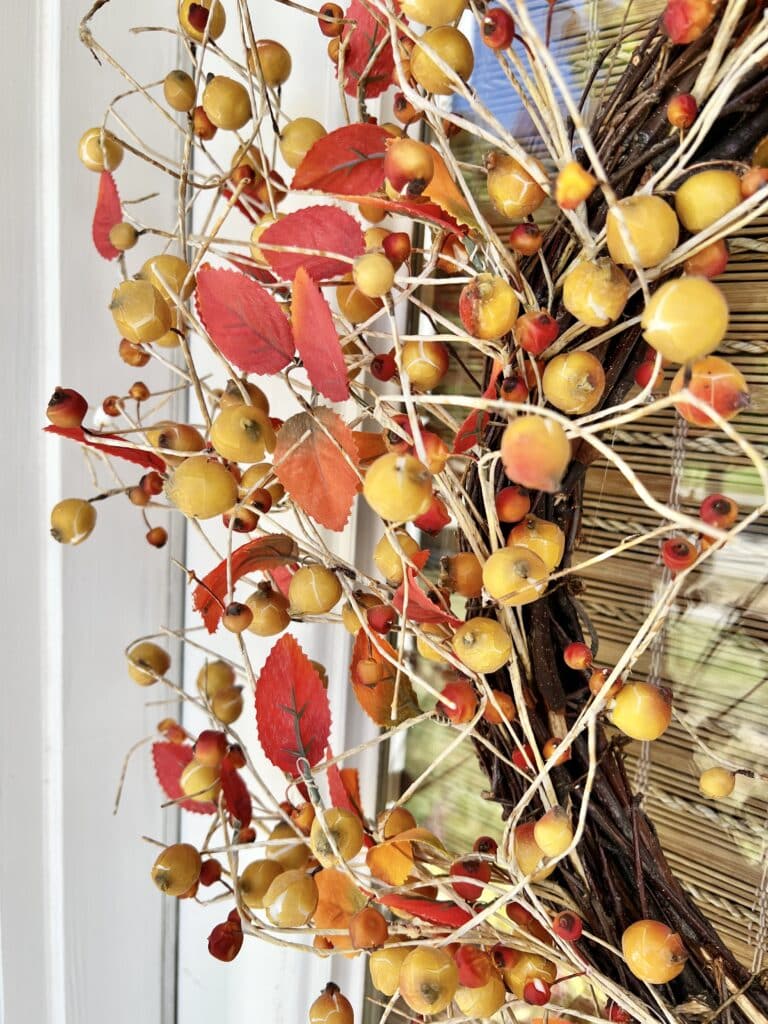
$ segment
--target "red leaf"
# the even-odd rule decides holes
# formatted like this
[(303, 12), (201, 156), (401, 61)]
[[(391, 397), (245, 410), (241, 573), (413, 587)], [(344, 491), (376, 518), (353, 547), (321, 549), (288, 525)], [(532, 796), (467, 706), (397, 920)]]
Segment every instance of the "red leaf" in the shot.
[[(453, 449), (455, 454), (463, 454), (480, 443), (490, 420), (490, 414), (484, 411), (472, 410), (457, 431)], [(494, 400), (497, 396), (497, 378), (503, 367), (498, 361), (494, 361), (489, 384), (483, 394), (483, 398)]]
[[(292, 562), (298, 557), (298, 550), (293, 539), (280, 534), (261, 537), (247, 543), (234, 551), (231, 558), (231, 570), (233, 586), (243, 576), (258, 570), (269, 570), (277, 566)], [(200, 612), (209, 633), (215, 632), (218, 627), (223, 611), (221, 603), (227, 594), (227, 561), (225, 558), (211, 571), (205, 577), (195, 590), (193, 596), (193, 604), (196, 610)]]
[(356, 195), (345, 197), (351, 202), (368, 204), (390, 212), (444, 228), (451, 232), (461, 235), (467, 234), (468, 228), (444, 210), (436, 203), (418, 197), (404, 198), (393, 200), (384, 195)]
[[(242, 194), (235, 202), (235, 206), (252, 224), (256, 224), (265, 214), (269, 212), (269, 206), (259, 202), (252, 196)], [(230, 201), (234, 193), (232, 189), (227, 186), (223, 186), (221, 192), (225, 200)]]
[(345, 19), (353, 19), (357, 24), (346, 24), (341, 37), (346, 46), (344, 64), (345, 79), (344, 86), (347, 94), (357, 97), (362, 75), (367, 72), (363, 85), (363, 95), (367, 98), (377, 97), (391, 85), (394, 68), (394, 59), (391, 45), (388, 41), (374, 62), (372, 67), (368, 68), (371, 57), (384, 38), (390, 34), (383, 15), (374, 14), (362, 0), (353, 0), (345, 13)]
[(350, 396), (345, 361), (330, 309), (320, 290), (314, 283), (304, 267), (299, 267), (293, 283), (292, 300), (292, 321), (295, 344), (313, 387), (331, 401), (344, 401)]
[(152, 747), (152, 755), (157, 779), (162, 789), (171, 800), (178, 801), (179, 806), (192, 812), (207, 814), (215, 813), (217, 808), (213, 802), (202, 802), (190, 799), (178, 799), (184, 796), (180, 783), (180, 777), (185, 767), (193, 759), (193, 750), (190, 745), (168, 742), (155, 742)]
[(273, 374), (284, 368), (294, 356), (294, 345), (290, 324), (284, 312), (268, 291), (251, 278), (239, 273), (204, 265), (197, 273), (197, 305), (200, 316), (214, 343), (224, 356), (242, 370), (259, 374)]
[[(54, 425), (49, 425), (43, 429), (48, 432), (74, 440), (85, 445), (99, 450), (113, 457), (118, 457), (137, 465), (150, 469), (154, 469), (161, 473), (165, 471), (166, 465), (164, 461), (158, 454), (134, 448), (125, 443), (124, 439), (117, 435), (107, 434), (97, 434), (80, 427), (61, 427)], [(104, 440), (120, 441), (122, 445), (104, 444)]]
[(427, 900), (421, 898), (404, 896), (396, 893), (385, 893), (377, 896), (377, 901), (381, 904), (396, 910), (400, 910), (433, 924), (457, 928), (471, 920), (473, 914), (452, 903)]
[(107, 260), (113, 260), (120, 255), (120, 251), (112, 245), (109, 239), (110, 230), (123, 219), (120, 199), (113, 175), (108, 171), (103, 171), (100, 175), (98, 196), (92, 226), (92, 235), (95, 246), (100, 255)]
[[(359, 774), (356, 769), (339, 769), (338, 764), (333, 764), (328, 767), (328, 782), (331, 801), (334, 807), (351, 811), (362, 820), (362, 814), (359, 787)], [(332, 756), (329, 748), (328, 757)]]
[(238, 772), (225, 763), (221, 767), (221, 786), (225, 804), (227, 810), (232, 817), (240, 822), (240, 826), (244, 828), (250, 824), (252, 816), (252, 804), (250, 795), (244, 781)]
[(293, 500), (320, 524), (331, 530), (342, 531), (346, 525), (360, 482), (353, 466), (357, 464), (358, 454), (351, 430), (335, 412), (323, 407), (316, 407), (311, 414), (301, 413), (289, 418), (278, 433), (273, 459), (274, 472)]
[(252, 262), (247, 262), (243, 259), (238, 258), (236, 254), (230, 253), (222, 254), (230, 264), (252, 279), (262, 283), (269, 283), (274, 282), (275, 278), (271, 271)]
[(410, 566), (406, 566), (405, 571), (408, 584), (407, 604), (404, 609), (405, 595), (405, 584), (401, 583), (394, 595), (392, 603), (395, 609), (404, 615), (406, 619), (416, 623), (446, 623), (455, 627), (461, 624), (460, 620), (430, 600), (428, 596), (419, 586), (416, 574)]
[(381, 126), (370, 123), (357, 123), (337, 129), (317, 141), (308, 152), (296, 171), (292, 184), (293, 189), (314, 189), (339, 195), (358, 194), (377, 191), (384, 186), (384, 173), (383, 169), (385, 142), (391, 136)]
[(268, 570), (268, 574), (271, 578), (275, 587), (287, 598), (291, 579), (294, 573), (299, 568), (298, 563), (293, 563), (286, 566), (278, 566)]
[[(351, 260), (363, 253), (365, 248), (363, 233), (359, 223), (350, 215), (335, 206), (310, 206), (285, 216), (274, 223), (260, 236), (259, 247), (277, 275), (286, 280), (292, 280), (301, 266), (315, 280), (344, 275), (351, 272)], [(269, 245), (308, 250), (312, 252), (270, 251)], [(345, 261), (335, 258), (336, 255), (350, 257)]]
[(304, 757), (312, 767), (320, 761), (327, 744), (331, 721), (328, 697), (318, 673), (293, 636), (286, 634), (279, 639), (273, 647), (257, 681), (255, 702), (258, 734), (264, 752), (272, 763), (293, 776), (298, 775), (297, 760)]

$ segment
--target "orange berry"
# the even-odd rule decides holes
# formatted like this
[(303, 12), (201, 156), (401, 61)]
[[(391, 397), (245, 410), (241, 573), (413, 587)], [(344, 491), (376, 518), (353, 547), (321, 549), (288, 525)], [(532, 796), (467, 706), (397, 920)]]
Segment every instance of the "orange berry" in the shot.
[(477, 556), (470, 552), (460, 552), (452, 556), (445, 556), (441, 561), (440, 585), (467, 598), (479, 597), (482, 589), (482, 567)]
[(490, 724), (495, 725), (500, 725), (505, 722), (512, 723), (516, 717), (516, 708), (513, 698), (509, 694), (499, 690), (491, 690), (492, 701), (489, 696), (483, 715), (483, 719)]
[[(670, 394), (680, 393), (687, 384), (687, 389), (695, 396), (709, 405), (725, 420), (731, 420), (749, 405), (749, 392), (746, 380), (739, 370), (728, 361), (716, 356), (710, 355), (696, 361), (688, 367), (681, 367), (675, 376), (670, 386)], [(675, 405), (679, 414), (690, 423), (699, 426), (713, 426), (714, 422), (705, 412), (680, 399)]]
[(562, 855), (571, 844), (573, 840), (573, 829), (568, 815), (561, 807), (553, 807), (548, 811), (535, 823), (533, 833), (536, 843), (545, 855), (550, 858), (556, 858)]
[(449, 682), (444, 686), (436, 709), (445, 715), (455, 725), (468, 723), (474, 716), (477, 710), (478, 700), (475, 690), (469, 680), (460, 677)]
[(724, 239), (720, 239), (706, 246), (685, 260), (683, 267), (686, 274), (694, 276), (701, 276), (709, 278), (717, 277), (725, 271), (729, 258), (729, 252), (727, 244)]
[(597, 184), (597, 179), (576, 161), (571, 161), (560, 170), (557, 176), (555, 186), (555, 200), (560, 208), (566, 210), (574, 210), (591, 195)]
[(662, 922), (646, 919), (634, 923), (625, 930), (622, 936), (622, 951), (628, 967), (637, 978), (651, 984), (664, 984), (672, 980), (680, 974), (684, 968), (687, 957), (681, 937)]
[(349, 922), (349, 933), (353, 948), (358, 949), (374, 950), (382, 946), (386, 943), (389, 934), (387, 921), (377, 909), (369, 906), (362, 909), (352, 916)]
[(624, 685), (616, 696), (610, 722), (632, 739), (647, 741), (658, 739), (666, 730), (671, 722), (672, 712), (672, 705), (670, 693), (648, 683), (638, 682)]

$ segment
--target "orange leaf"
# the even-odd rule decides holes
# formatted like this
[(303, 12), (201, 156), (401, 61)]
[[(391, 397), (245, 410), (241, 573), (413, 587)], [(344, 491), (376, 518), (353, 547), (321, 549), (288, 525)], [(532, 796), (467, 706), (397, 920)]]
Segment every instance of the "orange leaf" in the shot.
[(392, 719), (392, 704), (395, 694), (395, 668), (384, 656), (383, 652), (397, 660), (396, 652), (383, 638), (377, 637), (375, 646), (362, 628), (358, 633), (353, 649), (350, 671), (352, 688), (361, 707), (376, 724), (385, 727), (391, 727), (419, 714), (420, 710), (409, 679), (404, 673), (400, 675), (395, 715)]
[(302, 265), (297, 271), (293, 283), (291, 310), (295, 344), (313, 387), (331, 401), (338, 402), (345, 401), (349, 396), (349, 390), (346, 365), (331, 311), (320, 290)]
[(366, 855), (366, 865), (373, 876), (388, 885), (397, 886), (403, 885), (410, 876), (414, 866), (412, 850), (410, 843), (387, 841), (370, 848)]
[(103, 171), (100, 175), (98, 196), (92, 226), (92, 235), (95, 246), (100, 255), (107, 260), (113, 260), (120, 255), (120, 251), (113, 246), (109, 238), (110, 229), (123, 220), (120, 198), (113, 176), (109, 171)]
[(328, 408), (317, 407), (310, 413), (301, 413), (289, 418), (279, 430), (274, 456), (274, 469), (278, 478), (294, 501), (322, 526), (335, 531), (343, 530), (349, 517), (355, 496), (360, 487), (360, 481), (353, 467), (358, 462), (358, 453), (351, 430), (338, 415)]
[[(320, 870), (314, 877), (318, 890), (318, 904), (312, 919), (315, 927), (318, 931), (328, 930), (347, 929), (352, 916), (366, 904), (366, 895), (351, 880), (346, 873), (331, 868)], [(348, 935), (332, 935), (327, 937), (336, 949), (351, 949), (351, 940)]]
[[(271, 535), (255, 539), (237, 549), (232, 554), (231, 561), (232, 585), (245, 575), (258, 570), (267, 570), (293, 562), (298, 556), (298, 549), (292, 539), (283, 535)], [(225, 559), (205, 576), (193, 594), (193, 604), (196, 610), (200, 612), (209, 633), (214, 633), (218, 627), (223, 611), (222, 605), (227, 592), (227, 560)]]
[(382, 455), (388, 451), (385, 440), (384, 433), (380, 431), (359, 431), (357, 430), (352, 432), (358, 451), (358, 465), (363, 466)]
[(351, 202), (368, 204), (383, 210), (441, 227), (449, 231), (463, 235), (467, 234), (468, 228), (461, 223), (454, 217), (445, 212), (437, 202), (428, 200), (422, 196), (400, 197), (396, 199), (391, 199), (383, 194), (367, 195), (343, 196), (343, 198)]
[(434, 174), (422, 195), (438, 206), (460, 224), (473, 228), (478, 228), (477, 221), (471, 211), (463, 194), (453, 179), (449, 170), (443, 158), (433, 147)]

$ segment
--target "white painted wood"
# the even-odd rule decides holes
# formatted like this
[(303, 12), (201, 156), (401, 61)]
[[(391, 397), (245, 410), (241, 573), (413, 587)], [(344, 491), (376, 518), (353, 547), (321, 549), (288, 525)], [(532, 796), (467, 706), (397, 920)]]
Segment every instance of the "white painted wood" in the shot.
[[(3, 713), (0, 725), (0, 928), (2, 936), (2, 1015), (9, 1024), (170, 1021), (174, 965), (163, 963), (164, 903), (147, 878), (154, 854), (140, 839), (142, 832), (162, 836), (165, 823), (146, 751), (131, 767), (119, 817), (111, 815), (123, 754), (136, 739), (149, 733), (162, 715), (126, 677), (122, 646), (170, 615), (178, 580), (169, 574), (166, 555), (148, 547), (138, 512), (120, 497), (100, 505), (98, 529), (82, 547), (63, 550), (47, 536), (49, 507), (61, 497), (94, 493), (77, 447), (41, 434), (47, 396), (59, 382), (79, 389), (96, 405), (109, 392), (123, 390), (139, 375), (118, 360), (115, 330), (106, 307), (119, 273), (96, 254), (89, 236), (98, 179), (80, 166), (75, 151), (80, 132), (100, 119), (108, 99), (123, 87), (113, 70), (100, 69), (78, 40), (77, 26), (86, 4), (75, 0), (35, 0), (6, 8), (0, 42), (4, 75), (1, 105), (6, 144), (0, 172), (4, 209), (0, 273), (5, 397), (0, 406), (3, 477), (3, 584), (0, 599), (3, 640)], [(174, 63), (175, 42), (171, 36), (130, 37), (126, 28), (158, 17), (152, 0), (112, 3), (95, 23), (110, 44), (117, 44), (138, 76), (151, 76)], [(124, 198), (148, 191), (145, 171), (128, 157), (117, 177)]]

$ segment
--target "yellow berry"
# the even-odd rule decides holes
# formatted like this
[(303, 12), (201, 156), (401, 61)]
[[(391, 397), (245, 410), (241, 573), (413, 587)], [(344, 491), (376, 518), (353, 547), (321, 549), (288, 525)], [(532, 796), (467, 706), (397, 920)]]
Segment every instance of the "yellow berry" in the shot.
[(516, 483), (533, 490), (542, 490), (552, 494), (558, 489), (571, 459), (570, 444), (561, 425), (555, 421), (539, 415), (532, 414), (515, 418), (506, 428), (502, 436), (500, 450), (506, 475)]
[(384, 307), (381, 298), (372, 298), (364, 295), (354, 283), (338, 284), (336, 292), (339, 308), (342, 314), (351, 324), (356, 325), (364, 322), (377, 314)]
[(155, 341), (163, 336), (171, 327), (171, 310), (160, 292), (149, 281), (135, 280), (125, 280), (113, 290), (110, 307), (113, 319), (121, 335), (136, 344)]
[(531, 876), (533, 881), (541, 881), (550, 875), (555, 869), (555, 864), (539, 867), (545, 855), (536, 841), (534, 832), (535, 826), (533, 822), (529, 822), (517, 827), (514, 832), (513, 845), (514, 858), (519, 870), (522, 875)]
[(562, 530), (556, 524), (532, 515), (527, 515), (511, 530), (507, 540), (507, 545), (527, 548), (535, 553), (543, 562), (548, 572), (553, 572), (560, 563), (563, 556), (565, 545), (565, 536)]
[(276, 441), (274, 430), (268, 416), (259, 407), (247, 405), (233, 405), (221, 410), (212, 425), (210, 435), (211, 444), (222, 457), (230, 461), (253, 463), (259, 462), (264, 456), (265, 451), (270, 452), (274, 449)]
[(455, 78), (441, 69), (432, 57), (431, 52), (435, 54), (450, 67), (458, 78), (466, 82), (472, 72), (474, 65), (474, 56), (471, 44), (457, 28), (445, 25), (428, 30), (418, 41), (411, 54), (410, 67), (412, 78), (429, 93), (441, 95), (450, 95), (455, 89)]
[(542, 388), (544, 396), (548, 402), (560, 410), (570, 415), (583, 415), (593, 410), (601, 400), (605, 389), (605, 375), (601, 362), (590, 352), (584, 350), (558, 354), (547, 363), (542, 379)]
[(341, 597), (342, 589), (336, 574), (322, 565), (310, 565), (298, 569), (291, 578), (288, 595), (289, 602), (293, 610), (301, 615), (323, 615), (330, 611)]
[(410, 559), (420, 548), (418, 542), (404, 530), (400, 529), (384, 535), (375, 546), (373, 553), (373, 560), (378, 570), (390, 585), (399, 586), (404, 577), (404, 558)]
[(610, 260), (605, 257), (595, 260), (582, 260), (566, 275), (563, 286), (563, 303), (568, 311), (578, 320), (589, 327), (603, 327), (616, 320), (621, 314), (629, 297), (630, 283), (622, 271)]
[(695, 173), (679, 187), (675, 195), (675, 205), (677, 214), (682, 224), (689, 232), (696, 233), (708, 227), (741, 203), (742, 199), (740, 179), (733, 171), (712, 169)]
[(284, 84), (291, 72), (292, 62), (289, 51), (280, 43), (274, 40), (266, 39), (257, 40), (255, 54), (252, 49), (248, 55), (248, 65), (251, 72), (257, 75), (259, 65), (265, 84), (270, 87), (276, 88)]
[[(249, 381), (243, 380), (237, 381), (229, 380), (219, 399), (219, 409), (225, 409), (234, 406), (254, 406), (267, 415), (269, 414), (269, 400), (262, 390), (256, 385)], [(241, 485), (246, 491), (252, 489), (255, 484), (245, 483), (246, 479), (256, 467), (251, 467), (243, 473)], [(244, 401), (241, 389), (242, 388), (248, 396), (248, 401)], [(267, 464), (266, 469), (272, 470)]]
[(180, 786), (185, 796), (196, 802), (216, 802), (220, 789), (220, 775), (219, 768), (202, 764), (193, 758), (186, 766), (182, 772), (180, 779)]
[(667, 729), (671, 721), (672, 710), (669, 695), (654, 685), (643, 682), (625, 684), (616, 696), (610, 722), (632, 739), (647, 741), (658, 739)]
[(194, 108), (196, 99), (196, 89), (194, 81), (188, 73), (180, 69), (175, 69), (167, 74), (163, 83), (163, 89), (165, 100), (172, 109), (179, 112), (189, 112)]
[(86, 131), (79, 141), (78, 154), (81, 161), (86, 168), (95, 172), (101, 172), (105, 170), (115, 170), (120, 164), (123, 158), (124, 152), (122, 144), (107, 130), (97, 126)]
[(478, 987), (458, 987), (455, 996), (455, 1001), (462, 1015), (469, 1019), (490, 1018), (499, 1011), (506, 1001), (506, 990), (503, 982), (496, 974), (492, 974), (486, 983)]
[(128, 672), (131, 678), (140, 685), (145, 686), (153, 684), (169, 670), (171, 659), (167, 652), (158, 645), (150, 641), (143, 641), (133, 646), (127, 654), (128, 666)]
[(377, 950), (370, 955), (368, 966), (372, 983), (375, 989), (390, 998), (399, 987), (399, 980), (402, 964), (413, 948), (408, 946), (392, 946)]
[(273, 588), (267, 583), (258, 588), (246, 601), (247, 607), (251, 610), (253, 617), (248, 629), (252, 633), (261, 636), (272, 636), (281, 632), (290, 624), (289, 601), (281, 592)]
[(138, 234), (134, 226), (127, 222), (123, 221), (116, 224), (109, 230), (109, 241), (114, 248), (122, 252), (127, 251), (134, 247), (138, 239)]
[(175, 470), (167, 489), (168, 497), (186, 516), (203, 519), (208, 519), (226, 512), (237, 502), (237, 482), (229, 470), (218, 461), (201, 457), (185, 459)]
[(401, 359), (403, 370), (407, 376), (411, 386), (423, 392), (428, 392), (438, 385), (447, 372), (449, 364), (449, 353), (447, 348), (442, 342), (425, 339), (406, 341), (402, 346)]
[(187, 36), (200, 44), (206, 35), (209, 40), (217, 40), (224, 30), (226, 22), (225, 11), (221, 0), (181, 0), (179, 5), (178, 16), (180, 26)]
[[(163, 452), (163, 457), (169, 466), (177, 466), (184, 460), (184, 456), (193, 452), (202, 451), (205, 447), (204, 439), (197, 429), (188, 424), (167, 422), (159, 423), (152, 427), (146, 428), (146, 437), (150, 444)], [(179, 456), (172, 455), (168, 452), (178, 452)]]
[(178, 843), (167, 847), (159, 854), (152, 868), (151, 877), (157, 887), (165, 894), (171, 896), (180, 896), (192, 887), (199, 879), (202, 862), (199, 851), (191, 844)]
[(646, 919), (634, 923), (625, 930), (622, 936), (622, 951), (629, 970), (639, 979), (651, 984), (665, 984), (679, 975), (684, 968), (687, 957), (682, 941), (679, 935), (662, 922)]
[(512, 546), (503, 548), (495, 552), (488, 558), (483, 567), (483, 584), (490, 596), (505, 606), (520, 606), (537, 600), (545, 591), (549, 574), (546, 565), (531, 549)]
[(203, 93), (202, 106), (209, 120), (218, 128), (229, 130), (239, 130), (251, 119), (251, 102), (248, 92), (242, 84), (226, 76), (216, 75), (209, 81)]
[(185, 300), (191, 296), (195, 288), (196, 282), (194, 276), (189, 274), (190, 268), (188, 263), (180, 257), (170, 254), (159, 254), (147, 259), (142, 266), (139, 277), (150, 282), (171, 305), (175, 305), (176, 297)]
[(298, 168), (309, 151), (316, 142), (328, 134), (322, 124), (313, 118), (305, 117), (299, 117), (288, 123), (282, 130), (279, 142), (280, 151), (286, 163), (292, 168)]
[(512, 652), (511, 640), (504, 628), (497, 620), (483, 617), (476, 617), (470, 619), (457, 629), (452, 640), (451, 645), (456, 656), (472, 671), (480, 673), (490, 673), (498, 670), (508, 663)]
[(356, 286), (363, 295), (369, 298), (380, 298), (390, 291), (394, 281), (395, 271), (393, 265), (383, 253), (366, 253), (356, 260), (353, 267), (353, 279)]
[(264, 897), (271, 884), (286, 868), (277, 861), (266, 859), (255, 861), (248, 865), (239, 877), (239, 889), (244, 903), (251, 908), (262, 909)]
[(458, 973), (456, 965), (450, 954), (443, 949), (424, 946), (412, 950), (404, 959), (400, 972), (399, 982), (400, 994), (412, 1011), (416, 1013), (430, 1015), (442, 1012), (455, 996), (458, 985)]
[(241, 687), (233, 686), (215, 693), (210, 702), (211, 712), (222, 724), (231, 724), (239, 718), (243, 710), (244, 704)]
[(546, 200), (546, 193), (538, 182), (546, 179), (546, 173), (541, 163), (533, 158), (528, 159), (541, 173), (537, 179), (518, 161), (512, 157), (499, 151), (492, 151), (485, 159), (486, 167), (488, 171), (487, 186), (489, 199), (499, 213), (509, 220), (521, 220), (533, 213)]
[(309, 1024), (354, 1024), (354, 1012), (350, 1002), (333, 982), (329, 982), (325, 989), (309, 1008)]
[(643, 313), (641, 322), (645, 340), (666, 359), (679, 363), (688, 362), (710, 354), (720, 345), (727, 331), (729, 314), (727, 302), (721, 289), (706, 277), (684, 275), (661, 285), (652, 296)]
[(221, 660), (214, 660), (203, 665), (197, 676), (196, 683), (201, 696), (210, 700), (217, 694), (234, 686), (236, 677), (234, 669), (228, 663)]
[(270, 885), (263, 897), (263, 904), (268, 918), (272, 924), (284, 928), (297, 928), (308, 924), (316, 908), (319, 896), (317, 886), (313, 878), (300, 870), (289, 870), (278, 875)]
[(519, 301), (512, 288), (504, 278), (484, 273), (476, 277), (462, 289), (459, 299), (459, 313), (463, 326), (472, 336), (485, 340), (497, 340), (510, 331), (518, 316), (519, 310)]
[[(557, 976), (557, 964), (535, 953), (521, 951), (511, 964), (502, 968), (502, 976), (506, 985), (518, 999), (522, 999), (526, 984), (529, 980), (537, 978), (550, 983), (554, 982)], [(554, 1020), (561, 1020), (550, 1016), (550, 1021), (554, 1024)]]
[(453, 23), (459, 18), (466, 8), (466, 0), (402, 0), (400, 7), (402, 11), (408, 18), (424, 25), (437, 26)]
[[(358, 633), (363, 623), (360, 615), (350, 602), (346, 602), (343, 607), (342, 612), (342, 623), (347, 631), (354, 636)], [(366, 609), (382, 604), (380, 599), (376, 595), (359, 592), (355, 592), (355, 601), (360, 608), (364, 619)]]
[(561, 807), (553, 807), (542, 816), (534, 825), (534, 839), (544, 855), (550, 858), (556, 858), (563, 854), (573, 841), (573, 829), (568, 815)]
[[(315, 817), (310, 833), (310, 841), (313, 854), (324, 868), (333, 867), (341, 861), (349, 861), (355, 857), (363, 846), (363, 829), (359, 817), (350, 811), (337, 808), (330, 808), (322, 814)], [(327, 835), (332, 837), (339, 854), (335, 852)]]
[(635, 252), (634, 256), (641, 267), (652, 267), (663, 261), (676, 247), (679, 237), (679, 224), (674, 211), (664, 200), (657, 196), (647, 195), (625, 197), (617, 203), (616, 208), (609, 211), (606, 221), (606, 238), (608, 250), (612, 260), (617, 264), (631, 265), (634, 261), (625, 243), (620, 224), (623, 219), (624, 234), (628, 234)]
[(736, 778), (734, 773), (722, 767), (712, 767), (702, 772), (699, 779), (699, 788), (702, 795), (711, 799), (723, 799), (731, 795), (735, 787)]
[(413, 456), (394, 453), (389, 453), (376, 459), (368, 469), (364, 480), (363, 495), (370, 506), (382, 519), (393, 521), (408, 522), (417, 518), (428, 509), (432, 498), (431, 476), (426, 467)]
[(53, 538), (60, 543), (76, 545), (84, 541), (91, 533), (95, 526), (97, 515), (96, 510), (91, 503), (82, 499), (70, 498), (59, 502), (52, 508), (50, 516), (50, 531)]
[(307, 864), (310, 854), (309, 848), (301, 836), (286, 822), (280, 822), (270, 833), (266, 847), (266, 854), (269, 859), (279, 862), (285, 870), (301, 869)]
[[(421, 635), (417, 637), (417, 650), (420, 656), (430, 661), (442, 664), (447, 664), (447, 660), (442, 653), (433, 646), (425, 637)], [(422, 633), (430, 637), (434, 644), (443, 645), (449, 640), (450, 634), (446, 627), (436, 624), (425, 623), (421, 627)]]

